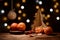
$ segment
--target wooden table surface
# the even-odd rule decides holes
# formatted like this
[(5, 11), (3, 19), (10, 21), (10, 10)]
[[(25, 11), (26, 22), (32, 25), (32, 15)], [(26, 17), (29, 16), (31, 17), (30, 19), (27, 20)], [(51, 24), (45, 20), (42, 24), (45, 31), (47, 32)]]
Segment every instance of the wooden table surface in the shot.
[[(0, 40), (60, 40), (60, 33), (56, 33), (52, 35), (40, 34), (42, 33), (38, 34), (27, 34), (29, 35), (23, 34), (19, 34), (19, 35), (7, 33), (0, 33)], [(30, 36), (33, 35), (33, 37)]]

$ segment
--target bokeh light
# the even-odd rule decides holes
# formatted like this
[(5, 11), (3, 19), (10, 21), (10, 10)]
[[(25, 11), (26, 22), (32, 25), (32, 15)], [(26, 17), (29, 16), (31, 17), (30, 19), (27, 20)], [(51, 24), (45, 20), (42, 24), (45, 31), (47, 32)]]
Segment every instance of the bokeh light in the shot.
[(46, 22), (46, 25), (49, 25), (49, 22)]
[(8, 26), (8, 24), (6, 23), (4, 23), (4, 26)]
[(57, 7), (59, 4), (57, 1), (56, 3)]
[(2, 15), (4, 13), (6, 12), (3, 10), (1, 10)]
[(18, 20), (21, 20), (21, 17), (18, 17)]
[(53, 10), (54, 9), (50, 8), (50, 12), (53, 12)]
[(56, 17), (56, 20), (60, 20), (60, 17)]
[(54, 8), (57, 8), (57, 5), (54, 5)]
[(20, 10), (18, 10), (18, 13), (21, 14), (23, 12)]
[(26, 17), (26, 14), (24, 12), (22, 16), (25, 17)]
[(24, 9), (24, 6), (22, 4), (21, 9)]
[(25, 1), (27, 0), (22, 0), (23, 3), (27, 2)]
[(44, 8), (41, 8), (41, 12), (44, 12)]
[(39, 6), (36, 6), (36, 9), (39, 9)]
[(4, 6), (8, 6), (8, 2), (4, 2)]
[(42, 1), (37, 2), (40, 4), (38, 5), (42, 5)]
[(45, 15), (45, 20), (47, 20), (48, 19)]
[(7, 29), (10, 29), (10, 26), (8, 24)]
[(50, 18), (50, 15), (48, 13), (47, 18)]
[(20, 3), (18, 3), (17, 2), (16, 7), (20, 7)]
[(3, 17), (3, 20), (6, 21), (7, 21), (7, 17)]
[(56, 9), (55, 12), (58, 13), (59, 13), (59, 9)]
[(30, 21), (30, 19), (27, 19), (26, 22), (29, 23)]

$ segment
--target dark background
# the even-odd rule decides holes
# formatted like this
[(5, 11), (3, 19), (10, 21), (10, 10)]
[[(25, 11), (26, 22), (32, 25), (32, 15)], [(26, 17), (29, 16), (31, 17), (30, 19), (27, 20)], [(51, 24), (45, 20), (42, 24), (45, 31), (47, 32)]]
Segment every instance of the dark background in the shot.
[[(36, 4), (36, 0), (26, 0), (26, 3), (22, 3), (22, 0), (13, 0), (13, 8), (14, 8), (17, 15), (18, 16), (16, 17), (20, 16), (23, 18), (21, 20), (17, 20), (17, 18), (15, 20), (11, 20), (9, 19), (6, 21), (4, 21), (2, 20), (5, 15), (6, 18), (8, 13), (11, 9), (11, 0), (0, 0), (0, 11), (2, 10), (3, 8), (5, 11), (4, 15), (3, 13), (2, 15), (1, 12), (0, 13), (0, 31), (3, 32), (8, 32), (7, 27), (4, 27), (3, 25), (4, 23), (8, 23), (8, 25), (9, 25), (14, 22), (19, 23), (20, 22), (24, 22), (26, 25), (26, 30), (31, 30), (31, 26), (33, 23), (35, 13), (37, 12), (36, 5), (38, 5), (43, 8), (44, 8), (44, 10), (43, 14), (47, 15), (48, 14), (52, 15), (51, 16), (48, 20), (44, 20), (45, 24), (47, 22), (49, 22), (49, 26), (51, 26), (53, 28), (54, 32), (60, 32), (60, 20), (56, 20), (56, 17), (59, 16), (60, 18), (60, 11), (59, 13), (55, 13), (53, 10), (52, 14), (49, 10), (51, 8), (55, 9), (53, 7), (53, 5), (56, 3), (52, 1), (54, 0), (38, 0), (43, 2), (42, 6), (41, 4), (40, 6), (37, 2)], [(23, 10), (19, 7), (19, 8), (16, 7), (16, 3), (20, 3), (20, 4), (25, 6), (25, 10), (24, 8)], [(26, 13), (26, 17), (23, 17), (21, 15), (23, 14), (21, 14), (19, 15), (18, 12), (19, 9), (22, 10), (22, 12), (22, 13)], [(4, 2), (8, 2), (8, 6), (6, 7), (2, 4), (4, 4)], [(28, 23), (27, 24), (26, 19), (30, 19), (30, 23)], [(56, 8), (60, 10), (60, 5), (59, 5), (58, 7)], [(55, 1), (58, 2), (60, 4), (60, 1), (60, 0)]]

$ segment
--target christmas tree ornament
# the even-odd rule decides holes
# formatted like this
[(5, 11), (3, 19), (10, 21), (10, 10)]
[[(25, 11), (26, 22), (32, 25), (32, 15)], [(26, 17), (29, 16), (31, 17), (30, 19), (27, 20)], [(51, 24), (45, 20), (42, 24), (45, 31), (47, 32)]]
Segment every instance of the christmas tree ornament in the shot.
[(11, 0), (11, 9), (8, 14), (8, 18), (11, 20), (12, 20), (16, 19), (17, 15), (14, 10), (13, 7), (13, 0)]

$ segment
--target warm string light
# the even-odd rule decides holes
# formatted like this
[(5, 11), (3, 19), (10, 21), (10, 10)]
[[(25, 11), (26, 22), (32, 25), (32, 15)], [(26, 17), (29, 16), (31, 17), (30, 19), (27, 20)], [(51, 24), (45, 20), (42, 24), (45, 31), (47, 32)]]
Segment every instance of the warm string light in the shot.
[(23, 3), (27, 2), (25, 1), (27, 0), (22, 0)]
[(46, 22), (46, 25), (49, 25), (49, 22)]
[(54, 8), (56, 8), (60, 5), (59, 4), (57, 1), (54, 6)]
[(41, 12), (44, 12), (44, 8), (41, 8)]
[(7, 29), (10, 29), (10, 26), (8, 24)]
[(36, 9), (39, 9), (39, 6), (36, 6)]
[(21, 17), (18, 17), (18, 20), (21, 20)]
[(4, 6), (8, 6), (8, 2), (4, 2)]
[(59, 9), (56, 9), (55, 12), (58, 13), (59, 13)]
[(20, 7), (20, 3), (18, 3), (17, 2), (16, 7)]
[(7, 17), (3, 17), (3, 20), (6, 21), (7, 21)]
[(50, 15), (48, 13), (47, 18), (50, 18)]
[(18, 10), (18, 13), (21, 14), (23, 12), (20, 10)]
[(21, 15), (24, 17), (26, 17), (26, 14), (24, 13)]

